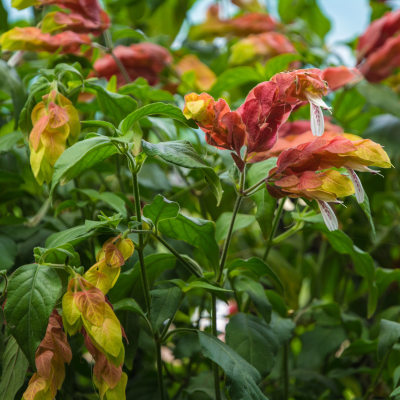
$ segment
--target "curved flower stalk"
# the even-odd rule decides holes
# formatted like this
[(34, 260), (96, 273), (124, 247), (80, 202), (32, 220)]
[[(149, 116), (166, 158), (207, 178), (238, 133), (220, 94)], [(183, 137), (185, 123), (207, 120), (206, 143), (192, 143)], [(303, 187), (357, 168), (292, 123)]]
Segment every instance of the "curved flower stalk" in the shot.
[(231, 47), (231, 54), (228, 62), (232, 65), (241, 65), (253, 62), (255, 61), (264, 62), (273, 57), (281, 54), (290, 53), (296, 53), (294, 46), (286, 36), (277, 32), (266, 32), (256, 35), (251, 35), (239, 41)]
[(83, 276), (84, 279), (102, 291), (105, 295), (115, 284), (120, 274), (121, 268), (125, 263), (125, 261), (132, 256), (134, 249), (133, 242), (129, 239), (123, 239), (120, 234), (118, 237), (111, 238), (104, 243), (102, 248), (98, 253), (96, 259), (97, 263), (90, 268)]
[(31, 153), (30, 160), (33, 172), (39, 184), (43, 184), (43, 181), (50, 182), (54, 171), (54, 164), (65, 150), (67, 145), (71, 146), (78, 140), (80, 129), (79, 116), (77, 111), (69, 100), (61, 94), (54, 88), (50, 93), (42, 97), (43, 101), (40, 102), (33, 108), (31, 116), (33, 128), (29, 136), (29, 144)]
[[(113, 51), (114, 56), (118, 58), (124, 66), (130, 78), (134, 80), (139, 77), (143, 77), (148, 81), (150, 85), (155, 85), (158, 81), (158, 76), (163, 69), (172, 62), (172, 57), (168, 50), (161, 46), (151, 43), (139, 43), (128, 46), (118, 45)], [(97, 59), (94, 65), (94, 69), (99, 77), (104, 77), (109, 80), (113, 75), (117, 75), (117, 82), (119, 86), (125, 84), (125, 80), (120, 71), (114, 59), (110, 54), (106, 54), (101, 58)]]
[(63, 331), (63, 327), (62, 318), (55, 309), (50, 316), (49, 322), (44, 339), (40, 344), (36, 352), (35, 361), (37, 371), (30, 379), (28, 387), (23, 395), (23, 400), (50, 400), (55, 398), (58, 390), (60, 390), (65, 377), (65, 368), (64, 364), (70, 362), (72, 358), (72, 354), (71, 349), (67, 341), (67, 337)]

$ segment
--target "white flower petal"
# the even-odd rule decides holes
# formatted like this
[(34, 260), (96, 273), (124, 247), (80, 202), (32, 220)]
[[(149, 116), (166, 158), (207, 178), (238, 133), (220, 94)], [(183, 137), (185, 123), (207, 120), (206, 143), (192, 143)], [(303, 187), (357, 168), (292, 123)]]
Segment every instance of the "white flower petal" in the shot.
[(326, 103), (324, 102), (322, 98), (319, 97), (319, 96), (307, 91), (306, 90), (305, 95), (311, 104), (312, 103), (324, 109), (330, 110), (331, 108), (332, 107), (328, 107)]
[(324, 132), (324, 119), (322, 111), (320, 107), (311, 102), (310, 103), (311, 129), (314, 136), (322, 136)]
[(348, 171), (350, 178), (353, 183), (355, 190), (356, 200), (357, 198), (358, 203), (363, 203), (364, 201), (364, 191), (363, 187), (359, 178), (353, 169), (346, 167), (347, 172)]
[(335, 214), (329, 204), (323, 201), (319, 200), (317, 200), (319, 207), (325, 223), (327, 227), (330, 231), (334, 231), (338, 229), (338, 221)]

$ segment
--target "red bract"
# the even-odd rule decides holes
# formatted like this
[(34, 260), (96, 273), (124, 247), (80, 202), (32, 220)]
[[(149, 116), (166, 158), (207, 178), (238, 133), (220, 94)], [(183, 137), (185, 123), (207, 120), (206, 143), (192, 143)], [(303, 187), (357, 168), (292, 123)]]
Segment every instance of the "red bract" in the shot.
[(384, 44), (388, 38), (392, 37), (395, 34), (400, 31), (400, 10), (398, 10), (385, 14), (384, 16), (372, 22), (362, 36), (361, 35), (357, 46), (358, 58), (359, 63), (364, 58), (368, 56)]
[(58, 11), (49, 13), (44, 17), (42, 25), (42, 32), (52, 32), (58, 30), (67, 30), (79, 33), (90, 33), (94, 35), (99, 35), (110, 26), (110, 21), (108, 15), (102, 10), (101, 15), (101, 21), (94, 21), (78, 13), (74, 13), (66, 14), (68, 13)]
[(33, 27), (22, 28), (16, 27), (0, 36), (0, 43), (3, 50), (11, 50), (15, 51), (19, 50), (34, 51), (43, 51), (54, 52), (60, 48), (62, 53), (78, 53), (82, 44), (90, 45), (91, 43), (89, 36), (68, 31), (57, 34), (53, 36), (47, 33), (42, 33), (40, 29)]
[(400, 36), (398, 36), (387, 39), (384, 45), (368, 56), (368, 58), (360, 65), (360, 70), (369, 82), (378, 82), (390, 76), (392, 72), (395, 68), (400, 66)]
[[(129, 47), (120, 45), (115, 48), (113, 53), (124, 65), (131, 79), (134, 80), (139, 77), (144, 77), (152, 86), (158, 82), (158, 76), (165, 66), (172, 62), (172, 57), (168, 50), (161, 46), (151, 43), (131, 44)], [(121, 85), (125, 82), (123, 77), (119, 71), (117, 65), (111, 55), (108, 54), (97, 60), (94, 64), (94, 68), (99, 76), (109, 79), (114, 75), (117, 75), (118, 84)]]
[(249, 13), (239, 17), (226, 21), (232, 28), (235, 34), (239, 36), (246, 36), (252, 33), (259, 33), (271, 31), (275, 29), (277, 25), (276, 21), (269, 14), (259, 13)]
[(349, 68), (345, 66), (341, 66), (337, 67), (331, 67), (327, 68), (322, 71), (321, 78), (328, 83), (329, 89), (330, 91), (334, 91), (350, 83), (356, 83), (363, 79), (361, 72), (356, 68)]

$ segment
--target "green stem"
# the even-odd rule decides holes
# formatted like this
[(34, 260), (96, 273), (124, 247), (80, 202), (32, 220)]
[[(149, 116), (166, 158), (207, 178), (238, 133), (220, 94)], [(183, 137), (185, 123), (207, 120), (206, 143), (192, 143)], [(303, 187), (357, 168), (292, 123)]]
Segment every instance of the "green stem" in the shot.
[[(219, 367), (217, 363), (213, 362), (212, 364), (213, 368), (214, 378), (215, 396), (216, 400), (221, 400), (220, 385), (219, 371)], [(216, 338), (217, 336), (217, 331), (216, 304), (216, 296), (212, 295), (212, 333)]]
[(122, 193), (126, 194), (126, 190), (124, 185), (123, 182), (121, 175), (121, 165), (119, 157), (119, 154), (117, 154), (116, 157), (116, 173), (117, 177), (120, 187)]
[(391, 348), (391, 350), (387, 352), (387, 353), (383, 359), (380, 366), (378, 371), (374, 378), (363, 397), (362, 400), (367, 400), (377, 384), (382, 374), (387, 362), (392, 350)]
[(264, 178), (249, 188), (244, 191), (243, 190), (243, 195), (246, 196), (248, 196), (252, 191), (256, 189), (264, 183), (266, 178)]
[(162, 400), (166, 400), (164, 384), (163, 379), (163, 366), (161, 356), (161, 343), (157, 342), (156, 342), (157, 362), (158, 382), (159, 386), (160, 398)]
[(271, 249), (276, 232), (278, 227), (279, 221), (281, 217), (282, 214), (285, 201), (285, 198), (283, 198), (280, 203), (277, 212), (273, 221), (273, 224), (271, 233), (269, 238), (268, 239), (267, 245), (263, 258), (264, 261), (266, 261), (268, 257), (268, 255)]
[[(150, 306), (151, 302), (150, 295), (150, 289), (147, 274), (144, 258), (143, 249), (143, 234), (138, 234), (139, 241), (139, 245), (137, 248), (139, 259), (141, 274), (143, 288), (146, 306), (149, 317), (150, 315)], [(134, 195), (135, 200), (136, 216), (138, 222), (142, 222), (141, 215), (140, 195), (139, 191), (138, 178), (136, 173), (132, 172), (132, 179)], [(133, 172), (134, 165), (132, 165), (132, 170)], [(139, 228), (143, 227), (140, 224)]]
[(303, 228), (304, 224), (303, 222), (298, 222), (291, 228), (285, 232), (280, 235), (276, 237), (272, 240), (272, 246), (278, 245), (280, 243), (284, 240), (291, 236)]
[(171, 246), (161, 237), (157, 235), (153, 236), (168, 249), (190, 272), (198, 278), (201, 278), (202, 276), (198, 270), (197, 270), (189, 263)]
[(283, 384), (284, 388), (283, 395), (283, 400), (288, 400), (289, 398), (289, 365), (288, 361), (289, 351), (289, 344), (290, 343), (286, 342), (283, 348), (284, 352), (283, 357)]

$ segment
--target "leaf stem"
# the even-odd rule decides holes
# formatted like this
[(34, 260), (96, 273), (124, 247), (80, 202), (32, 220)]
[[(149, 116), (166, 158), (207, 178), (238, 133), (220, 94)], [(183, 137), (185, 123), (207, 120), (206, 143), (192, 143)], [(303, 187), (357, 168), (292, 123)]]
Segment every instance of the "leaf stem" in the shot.
[(266, 176), (265, 178), (264, 178), (249, 188), (244, 191), (243, 190), (243, 195), (246, 196), (248, 196), (252, 191), (256, 189), (264, 183), (267, 178)]
[[(212, 364), (213, 368), (214, 378), (215, 396), (216, 400), (221, 400), (220, 385), (219, 371), (219, 367), (217, 363), (213, 362)], [(217, 326), (216, 305), (216, 297), (214, 294), (212, 297), (212, 333), (216, 338), (217, 336)]]
[(277, 229), (279, 222), (280, 219), (282, 214), (285, 201), (285, 197), (284, 199), (282, 199), (278, 207), (278, 209), (274, 218), (272, 230), (269, 238), (268, 239), (267, 245), (263, 258), (264, 261), (266, 261), (268, 257), (269, 252), (270, 252)]
[(196, 269), (185, 260), (182, 256), (159, 235), (156, 235), (152, 232), (155, 238), (167, 248), (184, 266), (194, 275), (198, 278), (201, 278), (202, 276)]
[(161, 344), (160, 342), (156, 342), (157, 362), (158, 382), (159, 386), (160, 398), (162, 400), (166, 400), (164, 384), (163, 379), (163, 365), (161, 355)]

